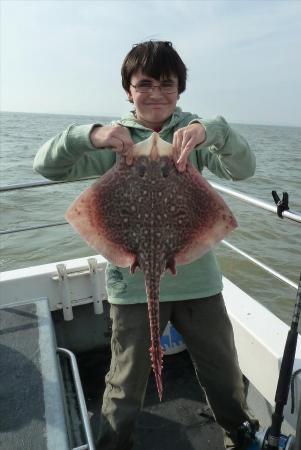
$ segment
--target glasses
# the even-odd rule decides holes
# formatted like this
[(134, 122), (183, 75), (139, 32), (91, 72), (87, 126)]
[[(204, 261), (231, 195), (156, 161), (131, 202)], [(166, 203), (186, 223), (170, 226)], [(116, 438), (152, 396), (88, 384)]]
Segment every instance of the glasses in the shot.
[(177, 83), (169, 81), (163, 81), (158, 85), (154, 85), (150, 82), (146, 81), (141, 81), (137, 83), (135, 84), (137, 85), (129, 84), (139, 93), (152, 93), (155, 88), (156, 88), (160, 89), (161, 93), (168, 94), (176, 93), (178, 91), (178, 87)]

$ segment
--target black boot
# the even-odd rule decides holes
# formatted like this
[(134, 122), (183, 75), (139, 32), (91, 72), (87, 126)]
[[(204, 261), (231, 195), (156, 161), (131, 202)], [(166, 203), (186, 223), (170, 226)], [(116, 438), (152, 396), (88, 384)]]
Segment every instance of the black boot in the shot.
[(247, 450), (255, 440), (255, 435), (259, 428), (259, 422), (256, 420), (252, 420), (244, 422), (237, 430), (229, 432), (225, 432), (227, 437), (225, 440), (225, 449), (230, 450)]

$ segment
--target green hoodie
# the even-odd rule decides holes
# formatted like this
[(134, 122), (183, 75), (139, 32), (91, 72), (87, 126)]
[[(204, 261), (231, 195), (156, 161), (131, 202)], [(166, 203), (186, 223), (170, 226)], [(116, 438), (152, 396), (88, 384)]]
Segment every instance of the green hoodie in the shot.
[[(159, 133), (160, 137), (167, 142), (172, 142), (174, 132), (178, 129), (186, 126), (191, 123), (200, 122), (206, 129), (206, 141), (194, 149), (189, 158), (193, 165), (201, 172), (205, 166), (218, 177), (233, 180), (240, 180), (245, 179), (253, 175), (255, 170), (255, 157), (244, 138), (235, 132), (221, 116), (211, 120), (205, 120), (200, 118), (195, 114), (184, 112), (177, 107), (174, 113), (166, 122)], [(34, 161), (34, 170), (38, 172), (45, 177), (55, 181), (78, 179), (93, 176), (102, 175), (116, 163), (116, 153), (110, 149), (96, 149), (92, 144), (89, 138), (91, 130), (96, 124), (89, 125), (71, 125), (63, 132), (47, 142), (39, 150)], [(190, 264), (177, 267), (177, 277), (165, 272), (160, 284), (160, 301), (171, 301), (201, 298), (218, 294), (222, 289), (222, 277), (213, 251), (209, 251), (205, 256)], [(137, 270), (134, 275), (129, 275), (129, 268), (123, 269), (108, 263), (106, 273), (108, 298), (111, 303), (120, 304), (140, 303), (146, 301), (143, 272)], [(153, 131), (138, 123), (133, 112), (116, 122), (128, 128), (134, 143), (147, 139)]]

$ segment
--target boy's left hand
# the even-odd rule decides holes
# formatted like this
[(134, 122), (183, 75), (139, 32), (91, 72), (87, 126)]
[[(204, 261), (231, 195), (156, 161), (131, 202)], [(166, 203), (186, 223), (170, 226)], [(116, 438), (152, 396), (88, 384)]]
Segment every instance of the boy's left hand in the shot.
[(188, 158), (190, 153), (196, 146), (205, 142), (206, 138), (206, 133), (205, 129), (202, 124), (198, 123), (194, 123), (179, 129), (174, 133), (173, 142), (173, 158), (178, 171), (182, 172), (185, 171)]

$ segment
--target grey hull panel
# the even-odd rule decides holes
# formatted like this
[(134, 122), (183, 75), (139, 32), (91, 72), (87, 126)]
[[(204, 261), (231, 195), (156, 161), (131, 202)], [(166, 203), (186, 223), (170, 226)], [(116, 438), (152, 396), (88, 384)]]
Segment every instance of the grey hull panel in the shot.
[(64, 450), (68, 448), (68, 442), (64, 416), (63, 404), (59, 372), (57, 363), (56, 348), (48, 304), (46, 299), (41, 299), (22, 304), (0, 308), (0, 446), (0, 450)]

